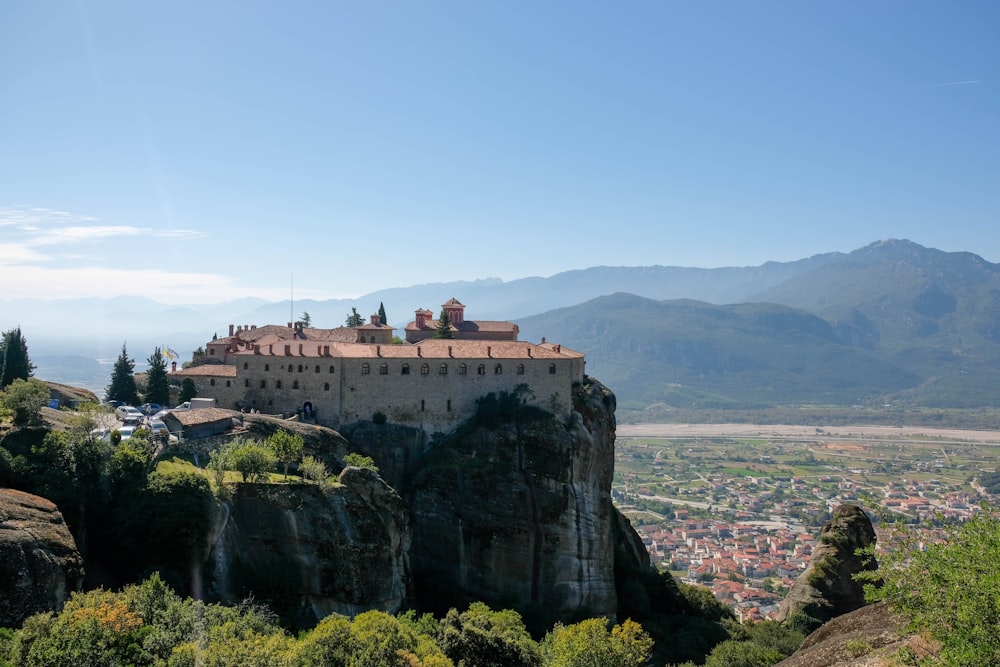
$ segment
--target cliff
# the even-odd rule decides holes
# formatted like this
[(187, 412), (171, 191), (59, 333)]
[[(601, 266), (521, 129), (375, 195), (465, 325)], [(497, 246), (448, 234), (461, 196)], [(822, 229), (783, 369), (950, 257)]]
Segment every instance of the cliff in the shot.
[(790, 619), (797, 614), (804, 614), (816, 625), (865, 606), (863, 583), (854, 580), (853, 575), (861, 571), (878, 569), (875, 560), (856, 555), (858, 549), (872, 546), (876, 540), (874, 529), (863, 509), (854, 505), (840, 505), (834, 511), (831, 521), (824, 525), (820, 534), (819, 543), (813, 552), (811, 564), (798, 578), (781, 604), (779, 611), (779, 620), (784, 621)]
[(325, 490), (316, 485), (298, 485), (236, 484), (232, 497), (219, 505), (209, 541), (206, 572), (195, 579), (205, 581), (207, 595), (234, 604), (251, 595), (266, 602), (289, 623), (299, 627), (307, 627), (333, 612), (349, 615), (376, 608), (395, 614), (410, 603), (410, 576), (408, 560), (410, 537), (407, 515), (399, 495), (371, 470), (346, 467), (339, 477), (340, 484)]
[(557, 422), (549, 415), (520, 414), (491, 425), (468, 426), (441, 442), (434, 443), (403, 489), (413, 526), (412, 566), (418, 607), (440, 613), (478, 599), (494, 607), (512, 607), (520, 611), (529, 623), (542, 624), (599, 615), (614, 617), (618, 609), (615, 582), (615, 528), (634, 532), (613, 506), (610, 495), (614, 464), (615, 396), (599, 382), (589, 379), (574, 392), (574, 412), (567, 424)]
[(69, 594), (81, 589), (84, 573), (83, 562), (72, 536), (55, 504), (41, 497), (10, 489), (0, 489), (0, 627), (18, 627), (25, 618), (39, 612), (61, 609)]

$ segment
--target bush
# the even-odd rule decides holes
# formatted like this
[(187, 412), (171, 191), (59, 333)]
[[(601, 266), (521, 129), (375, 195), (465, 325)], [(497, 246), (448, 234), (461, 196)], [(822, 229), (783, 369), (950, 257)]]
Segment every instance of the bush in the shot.
[(12, 413), (14, 424), (19, 425), (35, 424), (40, 422), (41, 408), (46, 406), (50, 397), (50, 392), (47, 385), (42, 381), (32, 378), (25, 380), (17, 378), (0, 393), (0, 404)]

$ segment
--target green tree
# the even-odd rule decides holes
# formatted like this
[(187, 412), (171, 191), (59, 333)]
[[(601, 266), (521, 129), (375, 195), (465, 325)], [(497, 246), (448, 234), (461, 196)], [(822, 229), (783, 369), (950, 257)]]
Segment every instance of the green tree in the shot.
[(266, 442), (266, 446), (273, 451), (277, 460), (283, 464), (284, 475), (287, 480), (288, 474), (288, 469), (291, 463), (298, 461), (301, 457), (304, 446), (303, 438), (299, 435), (290, 433), (284, 430), (279, 430), (268, 438)]
[(132, 406), (139, 403), (134, 371), (135, 361), (128, 357), (126, 346), (123, 342), (122, 350), (114, 365), (110, 382), (105, 392), (105, 400), (109, 401), (114, 400), (121, 401)]
[(547, 658), (547, 667), (639, 667), (647, 661), (651, 653), (653, 641), (640, 625), (629, 619), (609, 630), (607, 621), (602, 618), (593, 618), (568, 626), (557, 624), (547, 636), (543, 644)]
[(311, 315), (306, 311), (304, 311), (300, 319), (304, 328), (311, 328)]
[(274, 452), (266, 446), (256, 441), (244, 441), (232, 449), (229, 453), (229, 462), (236, 471), (240, 473), (244, 482), (259, 482), (267, 480), (269, 471), (275, 466), (276, 459)]
[(41, 419), (41, 409), (46, 406), (50, 397), (50, 392), (46, 383), (34, 378), (25, 379), (17, 378), (0, 393), (0, 403), (5, 408), (13, 413), (13, 420), (16, 425), (26, 425), (39, 423)]
[(359, 453), (351, 452), (344, 457), (344, 465), (347, 467), (352, 467), (367, 468), (378, 472), (378, 468), (371, 457)]
[(451, 319), (448, 314), (444, 309), (441, 312), (435, 329), (434, 338), (439, 339), (453, 339)]
[(715, 647), (708, 656), (705, 663), (705, 667), (770, 667), (783, 660), (786, 656), (776, 649), (758, 644), (752, 641), (744, 641), (726, 640)]
[(354, 651), (354, 641), (351, 634), (351, 619), (338, 614), (331, 614), (323, 619), (311, 630), (301, 637), (297, 648), (299, 664), (303, 667), (348, 667), (352, 655)]
[(351, 312), (346, 319), (345, 326), (353, 328), (359, 327), (365, 324), (366, 320), (358, 313), (356, 308), (352, 306)]
[(192, 378), (187, 377), (182, 380), (178, 400), (182, 403), (188, 401), (197, 396), (198, 392), (195, 384)]
[(147, 374), (146, 391), (145, 396), (146, 402), (168, 405), (170, 398), (170, 388), (167, 374), (166, 361), (161, 349), (157, 346), (154, 352), (147, 360), (149, 367)]
[(4, 389), (16, 379), (26, 380), (33, 374), (34, 366), (29, 359), (26, 341), (21, 332), (20, 327), (4, 332), (0, 345), (0, 390)]
[(307, 455), (302, 460), (299, 466), (299, 471), (303, 478), (315, 482), (322, 482), (330, 475), (325, 465), (322, 461)]
[(880, 555), (881, 564), (878, 570), (859, 574), (858, 578), (865, 581), (866, 595), (870, 601), (885, 600), (896, 613), (908, 619), (908, 629), (928, 635), (942, 644), (937, 663), (945, 666), (1000, 665), (1000, 566), (1000, 517), (994, 509), (981, 512), (960, 526), (947, 528), (945, 541), (920, 548), (921, 536), (914, 530), (898, 526), (893, 537), (894, 549)]
[(494, 611), (482, 602), (474, 602), (462, 613), (452, 608), (441, 622), (440, 643), (445, 654), (456, 664), (474, 665), (478, 667), (539, 667), (542, 663), (542, 656), (540, 648), (527, 631), (520, 615), (513, 610)]
[(386, 310), (385, 312), (384, 303), (380, 302), (378, 313), (380, 320), (380, 322), (384, 325), (388, 324), (387, 319)]

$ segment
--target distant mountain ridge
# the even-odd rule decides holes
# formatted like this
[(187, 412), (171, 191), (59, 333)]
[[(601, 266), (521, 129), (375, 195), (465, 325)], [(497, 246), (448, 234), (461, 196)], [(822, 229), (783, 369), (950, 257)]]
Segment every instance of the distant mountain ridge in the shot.
[(270, 303), (252, 299), (202, 306), (168, 306), (137, 298), (66, 300), (55, 304), (21, 299), (0, 301), (0, 327), (22, 326), (41, 377), (50, 368), (44, 360), (74, 354), (89, 358), (114, 358), (124, 340), (135, 358), (144, 360), (156, 345), (170, 345), (185, 358), (214, 334), (224, 335), (228, 324), (283, 323), (308, 311), (315, 326), (340, 326), (353, 306), (366, 317), (384, 303), (390, 323), (401, 328), (419, 307), (435, 311), (451, 296), (463, 302), (471, 319), (507, 319), (519, 322), (523, 340), (538, 340), (543, 336), (587, 353), (589, 372), (613, 388), (623, 405), (752, 406), (809, 402), (845, 404), (897, 401), (912, 405), (977, 407), (997, 404), (1000, 394), (1000, 267), (968, 252), (945, 252), (890, 238), (847, 253), (832, 252), (790, 262), (768, 262), (757, 267), (691, 268), (660, 266), (638, 267), (596, 267), (510, 281), (493, 278), (379, 290), (355, 299), (307, 300)]

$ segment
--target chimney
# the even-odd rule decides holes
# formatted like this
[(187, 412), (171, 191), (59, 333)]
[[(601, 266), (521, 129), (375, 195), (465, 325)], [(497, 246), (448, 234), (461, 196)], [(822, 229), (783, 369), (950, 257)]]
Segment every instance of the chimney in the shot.
[(541, 340), (541, 343), (545, 344), (544, 343), (546, 342), (546, 338), (543, 336)]
[(253, 330), (257, 328), (257, 325), (255, 324), (251, 325), (250, 324), (250, 329)]
[(379, 326), (380, 324), (380, 318), (379, 314), (375, 313), (377, 314), (372, 314), (370, 317), (370, 323), (375, 326)]
[(290, 320), (288, 323), (287, 321), (287, 328), (293, 328), (293, 324)]
[(527, 356), (530, 358), (532, 358), (532, 348), (528, 347), (527, 350)]
[(329, 347), (329, 345), (325, 345), (324, 348), (323, 356), (328, 357), (330, 356)]
[(487, 346), (487, 356), (491, 358), (492, 358), (492, 348), (491, 346)]
[(299, 356), (304, 356), (303, 348), (303, 344), (301, 342), (298, 347), (298, 352)]
[(284, 354), (288, 357), (291, 353), (291, 348), (290, 344), (285, 344), (284, 349)]
[(229, 336), (233, 336), (234, 334), (234, 329), (235, 325), (234, 324), (230, 324), (229, 327)]
[(453, 347), (449, 345), (448, 348), (448, 353), (449, 357), (453, 357)]
[(381, 346), (377, 344), (376, 349), (377, 356), (381, 357)]
[(255, 355), (260, 355), (260, 345), (258, 344), (254, 344), (253, 346), (253, 350)]
[(554, 346), (554, 351), (557, 353), (561, 353), (561, 344), (559, 344)]
[(422, 357), (422, 350), (419, 346), (417, 347), (418, 357)]
[(171, 371), (172, 373), (176, 372), (177, 363), (176, 362), (172, 362), (171, 367)]
[(273, 355), (273, 343), (268, 345), (270, 346), (269, 347), (268, 354)]

